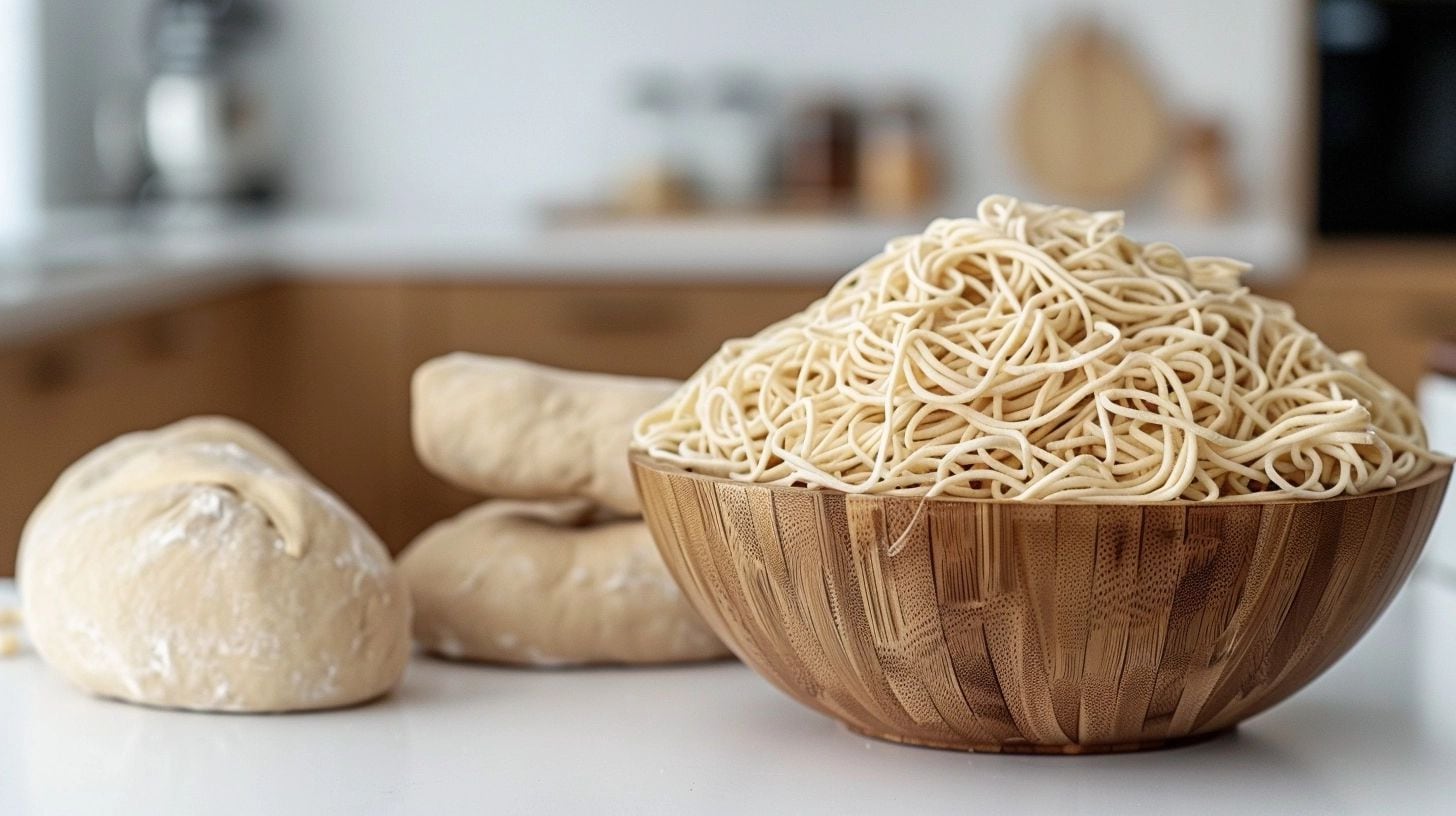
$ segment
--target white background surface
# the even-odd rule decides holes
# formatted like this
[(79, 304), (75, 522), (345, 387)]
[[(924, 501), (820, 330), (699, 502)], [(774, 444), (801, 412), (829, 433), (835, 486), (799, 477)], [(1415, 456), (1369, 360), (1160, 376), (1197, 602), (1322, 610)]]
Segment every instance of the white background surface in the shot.
[[(992, 3), (931, 0), (908, 5), (877, 0), (620, 0), (616, 2), (425, 0), (403, 4), (378, 0), (312, 0), (270, 3), (279, 16), (279, 33), (267, 56), (279, 83), (275, 99), (287, 138), (289, 189), (300, 206), (353, 214), (473, 217), (485, 221), (512, 221), (547, 200), (581, 198), (596, 191), (621, 155), (623, 112), (631, 73), (663, 66), (700, 85), (715, 71), (749, 66), (779, 89), (804, 91), (836, 85), (874, 95), (914, 86), (936, 95), (950, 158), (951, 209), (964, 211), (988, 191), (1032, 193), (1013, 165), (1005, 116), (1020, 78), (1048, 33), (1067, 19), (1094, 19), (1124, 32), (1176, 114), (1214, 116), (1228, 122), (1234, 165), (1255, 217), (1291, 218), (1303, 78), (1306, 4), (1263, 0), (1023, 0)], [(96, 103), (142, 75), (144, 16), (152, 0), (45, 0), (42, 78), (47, 98), (45, 188), (49, 204), (87, 203), (104, 187), (90, 142)]]
[(37, 0), (0, 0), (0, 246), (5, 246), (17, 236), (28, 234), (36, 225), (42, 205), (40, 191), (37, 75), (39, 71), (36, 42)]
[[(110, 295), (130, 306), (154, 279), (162, 305), (175, 297), (179, 264), (273, 264), (293, 269), (393, 267), (393, 272), (466, 267), (535, 277), (735, 277), (749, 281), (808, 274), (826, 283), (880, 249), (889, 237), (921, 230), (925, 217), (890, 223), (867, 218), (806, 223), (543, 230), (538, 223), (542, 205), (593, 200), (617, 181), (629, 143), (626, 108), (630, 78), (646, 69), (670, 69), (702, 97), (713, 76), (747, 67), (790, 104), (794, 95), (836, 86), (873, 101), (912, 87), (938, 100), (937, 124), (946, 148), (944, 214), (969, 215), (983, 194), (1002, 191), (1047, 200), (1018, 172), (1007, 124), (1017, 86), (1047, 36), (1069, 20), (1092, 18), (1123, 33), (1177, 116), (1215, 117), (1228, 125), (1231, 161), (1245, 200), (1237, 216), (1215, 224), (1179, 223), (1156, 190), (1126, 204), (1134, 238), (1171, 241), (1190, 254), (1227, 254), (1255, 263), (1254, 278), (1267, 283), (1295, 270), (1305, 243), (1295, 195), (1305, 186), (1298, 161), (1308, 7), (1291, 1), (1031, 0), (987, 4), (932, 0), (907, 6), (870, 0), (714, 0), (685, 4), (665, 0), (480, 2), (469, 0), (273, 2), (277, 35), (253, 56), (282, 132), (288, 207), (268, 223), (162, 231), (117, 228), (102, 203), (111, 197), (92, 142), (97, 106), (136, 93), (146, 74), (144, 35), (150, 0), (0, 0), (35, 7), (39, 28), (29, 33), (25, 85), (38, 104), (33, 204), (36, 235), (17, 243), (0, 234), (0, 333), (60, 329), (100, 315)], [(53, 284), (55, 266), (105, 267), (106, 292), (89, 281)], [(6, 187), (4, 153), (0, 147), (0, 187)]]
[[(146, 815), (285, 814), (720, 813), (1238, 814), (1445, 814), (1456, 802), (1456, 590), (1421, 574), (1352, 654), (1305, 691), (1229, 735), (1191, 747), (1129, 755), (1073, 757), (975, 755), (898, 746), (864, 739), (797, 705), (737, 663), (645, 670), (529, 671), (415, 660), (397, 694), (375, 704), (341, 712), (275, 716), (213, 715), (153, 710), (89, 698), (67, 686), (32, 653), (0, 661), (0, 815), (111, 814)], [(0, 606), (14, 599), (0, 584)]]

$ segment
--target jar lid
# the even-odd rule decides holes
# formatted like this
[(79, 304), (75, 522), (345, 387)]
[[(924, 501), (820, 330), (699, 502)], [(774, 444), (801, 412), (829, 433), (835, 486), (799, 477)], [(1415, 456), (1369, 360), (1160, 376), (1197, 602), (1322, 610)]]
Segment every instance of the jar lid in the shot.
[(1456, 378), (1456, 335), (1437, 338), (1431, 349), (1428, 359), (1428, 367), (1433, 372), (1448, 377)]

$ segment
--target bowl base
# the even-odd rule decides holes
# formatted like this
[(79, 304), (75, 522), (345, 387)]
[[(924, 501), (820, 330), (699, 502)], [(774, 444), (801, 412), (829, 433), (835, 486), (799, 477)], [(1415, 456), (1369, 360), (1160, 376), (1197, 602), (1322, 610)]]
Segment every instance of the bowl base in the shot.
[(846, 729), (859, 735), (897, 744), (937, 749), (979, 753), (1005, 753), (1051, 755), (1075, 755), (1117, 753), (1174, 748), (1196, 744), (1229, 734), (1236, 730), (1236, 726), (1209, 732), (1174, 738), (1125, 743), (1087, 744), (989, 743), (953, 743), (880, 733), (846, 724)]

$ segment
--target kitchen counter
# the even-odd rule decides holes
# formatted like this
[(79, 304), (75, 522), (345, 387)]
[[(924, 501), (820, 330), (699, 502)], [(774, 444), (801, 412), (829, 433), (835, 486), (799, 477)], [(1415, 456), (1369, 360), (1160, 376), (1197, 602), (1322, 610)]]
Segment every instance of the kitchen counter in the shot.
[[(893, 236), (920, 233), (931, 216), (884, 217), (809, 213), (702, 215), (552, 220), (533, 218), (502, 219), (353, 214), (286, 210), (147, 218), (111, 207), (55, 211), (46, 218), (40, 236), (15, 253), (37, 263), (70, 266), (251, 264), (327, 274), (340, 268), (353, 274), (414, 268), (449, 274), (528, 274), (569, 277), (630, 274), (634, 276), (729, 275), (734, 279), (832, 274), (836, 277), (881, 250)], [(1190, 254), (1230, 254), (1253, 263), (1258, 279), (1278, 279), (1300, 263), (1305, 244), (1297, 229), (1278, 220), (1248, 217), (1209, 222), (1170, 221), (1151, 215), (1134, 215), (1129, 231), (1138, 240), (1171, 242)]]
[[(394, 218), (298, 213), (258, 213), (147, 222), (113, 209), (63, 211), (48, 218), (41, 236), (23, 247), (0, 253), (0, 341), (170, 305), (245, 282), (281, 278), (652, 282), (807, 283), (826, 286), (880, 249), (890, 237), (920, 232), (926, 219), (815, 216), (634, 219), (556, 224), (445, 220), (411, 222)], [(1170, 241), (1192, 254), (1231, 253), (1255, 262), (1252, 280), (1279, 281), (1296, 269), (1303, 251), (1301, 238), (1286, 225), (1271, 221), (1248, 219), (1206, 224), (1134, 222), (1133, 235)]]
[(187, 225), (143, 225), (119, 221), (114, 212), (69, 214), (49, 226), (47, 236), (22, 250), (0, 255), (0, 342), (15, 341), (186, 303), (272, 280), (379, 280), (511, 282), (655, 283), (729, 281), (743, 284), (808, 281), (826, 287), (855, 264), (878, 251), (886, 236), (919, 229), (919, 225), (852, 219), (803, 219), (787, 222), (744, 221), (723, 225), (631, 223), (620, 228), (585, 226), (545, 231), (524, 226), (513, 230), (449, 223), (416, 224), (309, 217), (253, 217)]
[(553, 223), (524, 218), (509, 222), (483, 219), (393, 217), (281, 211), (145, 218), (105, 209), (58, 212), (48, 219), (40, 236), (24, 249), (33, 262), (74, 266), (137, 264), (157, 266), (239, 264), (284, 268), (303, 275), (396, 275), (402, 270), (424, 270), (433, 275), (498, 277), (503, 274), (577, 278), (628, 273), (647, 277), (730, 274), (735, 280), (765, 274), (797, 276), (846, 269), (879, 250), (889, 237), (921, 230), (924, 220), (803, 215), (781, 217), (633, 219)]
[[(28, 651), (0, 663), (0, 814), (327, 814), (824, 812), (1110, 813), (1301, 814), (1449, 812), (1456, 794), (1456, 583), (1422, 572), (1351, 655), (1293, 699), (1225, 736), (1185, 748), (1128, 755), (1069, 757), (975, 755), (898, 746), (861, 738), (792, 702), (738, 663), (626, 670), (526, 671), (416, 659), (397, 693), (375, 704), (338, 712), (274, 716), (211, 715), (155, 710), (93, 699), (72, 690)], [(13, 588), (0, 584), (0, 605), (13, 603)]]
[(193, 301), (245, 287), (268, 276), (263, 269), (242, 266), (120, 265), (71, 269), (29, 266), (0, 273), (0, 343), (46, 334)]

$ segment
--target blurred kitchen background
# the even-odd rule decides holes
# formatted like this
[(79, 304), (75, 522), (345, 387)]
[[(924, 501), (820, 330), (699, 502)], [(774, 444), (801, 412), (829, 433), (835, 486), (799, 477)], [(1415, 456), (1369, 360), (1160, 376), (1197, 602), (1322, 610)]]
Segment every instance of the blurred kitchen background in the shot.
[[(258, 424), (357, 507), (395, 549), (426, 525), (471, 502), (422, 472), (408, 440), (408, 374), (425, 358), (462, 348), (577, 368), (685, 377), (727, 337), (744, 335), (801, 307), (892, 236), (919, 231), (933, 215), (969, 215), (987, 192), (1127, 210), (1133, 236), (1253, 261), (1252, 287), (1287, 300), (1336, 348), (1361, 348), (1395, 384), (1421, 394), (1442, 447), (1456, 447), (1456, 351), (1439, 340), (1456, 329), (1456, 3), (1428, 1), (1060, 0), (895, 3), (854, 0), (534, 2), (278, 0), (0, 0), (0, 575), (7, 574), (23, 520), (64, 465), (113, 435), (201, 412), (224, 412)], [(1456, 531), (1445, 531), (1432, 546), (1456, 576)]]

